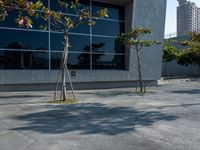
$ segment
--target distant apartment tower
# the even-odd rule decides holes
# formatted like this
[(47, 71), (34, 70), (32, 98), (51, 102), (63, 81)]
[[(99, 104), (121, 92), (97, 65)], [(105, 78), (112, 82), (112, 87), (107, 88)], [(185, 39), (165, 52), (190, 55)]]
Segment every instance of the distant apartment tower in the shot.
[(198, 8), (198, 33), (200, 33), (200, 8)]
[(177, 8), (177, 35), (179, 36), (187, 34), (187, 33), (192, 31), (200, 33), (200, 8), (197, 7), (195, 3), (185, 0), (178, 0), (179, 4), (179, 6)]

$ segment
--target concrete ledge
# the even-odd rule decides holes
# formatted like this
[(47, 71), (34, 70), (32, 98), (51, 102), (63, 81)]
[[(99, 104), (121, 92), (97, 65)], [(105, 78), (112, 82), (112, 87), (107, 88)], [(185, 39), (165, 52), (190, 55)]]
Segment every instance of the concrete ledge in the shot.
[[(137, 83), (136, 81), (129, 81), (121, 82), (117, 81), (115, 82), (91, 82), (73, 83), (73, 85), (75, 90), (83, 90), (100, 89), (105, 89), (118, 88), (135, 87), (136, 87)], [(44, 84), (40, 83), (42, 84), (12, 84), (0, 85), (0, 92), (25, 91), (54, 91), (55, 89), (55, 85), (57, 84)], [(145, 81), (146, 86), (156, 86), (158, 82), (156, 81)], [(69, 89), (69, 84), (67, 88)]]
[(200, 78), (161, 78), (161, 80), (158, 80), (158, 84), (170, 84), (173, 83), (171, 84), (179, 83), (194, 82), (200, 82)]

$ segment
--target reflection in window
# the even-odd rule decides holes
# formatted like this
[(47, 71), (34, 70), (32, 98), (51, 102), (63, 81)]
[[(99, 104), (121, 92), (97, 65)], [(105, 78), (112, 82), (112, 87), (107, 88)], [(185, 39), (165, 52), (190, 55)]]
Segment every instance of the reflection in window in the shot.
[(69, 32), (76, 33), (81, 33), (90, 34), (90, 26), (88, 24), (84, 23), (81, 24)]
[(116, 55), (100, 54), (93, 54), (92, 57), (93, 63), (92, 61), (93, 67), (91, 68), (96, 69), (125, 69), (125, 55)]
[(0, 48), (17, 49), (21, 49), (38, 50), (48, 50), (48, 33), (44, 32), (34, 32), (26, 31), (12, 30), (0, 29), (0, 35), (3, 35), (3, 37), (1, 37), (0, 44)]
[(114, 36), (116, 36), (120, 34), (120, 33), (124, 33), (125, 27), (125, 23), (116, 21), (101, 20), (101, 19), (98, 20), (94, 19), (95, 23), (96, 22), (95, 26), (91, 27), (93, 28), (93, 34), (98, 35)]
[(93, 48), (93, 52), (98, 53), (98, 52), (102, 53), (100, 52), (109, 53), (124, 53), (125, 51), (125, 49), (123, 45), (118, 38), (111, 38), (101, 37), (97, 37), (93, 36), (92, 39), (93, 45), (99, 44), (103, 45), (100, 47), (99, 46), (97, 51), (96, 48)]
[[(90, 36), (83, 35), (79, 35), (69, 34), (69, 40), (70, 46), (69, 51), (73, 52), (74, 51), (80, 52), (84, 51), (85, 46), (90, 45)], [(63, 34), (55, 33), (51, 33), (51, 50), (54, 51), (63, 51), (63, 46), (64, 48), (63, 41)]]
[[(12, 10), (14, 11), (9, 12), (9, 14), (5, 19), (4, 21), (0, 21), (0, 27), (6, 27), (15, 28), (19, 28), (18, 24), (15, 22), (17, 21), (15, 21), (19, 14), (16, 10)], [(31, 29), (36, 29), (40, 30), (40, 26), (42, 25), (45, 26), (43, 25), (48, 25), (48, 23), (42, 19), (40, 18), (38, 18), (38, 19), (34, 17), (30, 17), (33, 23), (33, 28)], [(24, 16), (28, 14), (24, 13)]]
[(59, 69), (60, 67), (61, 60), (62, 58), (62, 53), (60, 52), (58, 53), (51, 53), (51, 69)]
[(92, 45), (91, 46), (89, 45), (85, 45), (84, 50), (83, 48), (83, 53), (90, 53), (91, 51), (91, 47), (92, 48), (92, 51), (95, 53), (104, 53), (104, 51), (101, 51), (101, 47), (102, 49), (105, 45), (106, 44), (99, 42), (101, 43), (92, 43)]
[[(90, 34), (90, 26), (89, 25), (85, 23), (84, 25), (84, 23), (80, 23), (80, 24), (81, 25), (77, 26), (71, 30), (70, 31), (70, 32), (75, 33), (81, 33)], [(51, 31), (62, 32), (63, 32), (65, 28), (64, 27), (63, 25), (59, 24), (53, 24), (55, 25), (51, 25)], [(75, 20), (79, 19), (79, 18), (72, 16), (69, 17), (73, 20), (75, 19)], [(67, 17), (69, 16), (67, 15), (66, 15)]]
[(71, 54), (71, 57), (69, 57), (69, 65), (73, 66), (74, 65), (79, 65), (85, 67), (89, 69), (90, 67), (90, 54), (86, 53), (82, 53), (80, 54)]
[[(62, 1), (68, 4), (68, 5), (67, 9), (66, 7), (61, 7), (58, 1), (56, 0), (50, 0), (50, 9), (53, 10), (61, 12), (60, 11), (63, 13), (74, 14), (76, 14), (76, 11), (75, 10), (71, 8), (71, 1), (74, 1), (72, 0), (60, 0), (62, 3)], [(88, 8), (90, 7), (89, 5), (89, 1), (87, 0), (79, 0), (79, 3), (81, 3), (81, 6), (79, 7), (84, 7)]]
[(109, 13), (108, 19), (109, 18), (110, 19), (121, 20), (125, 20), (125, 8), (121, 6), (117, 6), (115, 5), (102, 3), (96, 2), (92, 2), (92, 11), (94, 15), (98, 10), (105, 8), (107, 8)]
[[(68, 68), (71, 69), (89, 69), (90, 67), (90, 54), (84, 53), (69, 53), (68, 60)], [(54, 69), (58, 69), (60, 66), (60, 61), (62, 57), (62, 53), (58, 53), (60, 52), (56, 53), (51, 53), (51, 68)]]
[[(92, 62), (94, 62), (98, 61), (101, 57), (102, 56), (104, 55), (104, 51), (98, 50), (105, 46), (105, 44), (103, 43), (93, 43), (92, 46), (93, 56), (92, 54), (93, 58), (92, 56)], [(86, 64), (90, 64), (89, 59), (90, 61), (90, 55), (88, 55), (88, 51), (89, 53), (91, 48), (89, 45), (85, 46), (84, 51), (84, 52), (78, 56), (79, 59), (81, 64), (88, 63)]]
[[(48, 0), (41, 0), (44, 6), (48, 7)], [(37, 0), (32, 0), (33, 2), (37, 2)]]
[[(93, 13), (100, 9), (107, 7), (109, 11), (109, 19), (93, 19), (96, 21), (96, 25), (91, 27), (87, 25), (82, 24), (75, 29), (69, 35), (70, 48), (69, 49), (70, 52), (68, 60), (68, 69), (89, 69), (93, 67), (93, 69), (124, 69), (125, 59), (125, 49), (116, 37), (120, 33), (124, 32), (125, 26), (124, 19), (124, 7), (118, 6), (102, 3), (93, 2)], [(63, 44), (63, 34), (54, 31), (58, 29), (51, 26), (50, 37), (49, 36), (49, 30), (43, 31), (38, 30), (40, 25), (44, 25), (46, 23), (41, 19), (35, 20), (37, 19), (33, 18), (33, 28), (37, 30), (28, 29), (30, 30), (22, 29), (6, 29), (6, 27), (13, 28), (19, 28), (15, 22), (15, 18), (17, 17), (17, 13), (13, 10), (9, 15), (4, 22), (0, 22), (0, 27), (3, 27), (0, 30), (1, 39), (0, 42), (0, 69), (48, 69), (50, 65), (52, 69), (58, 69), (60, 65), (61, 58), (64, 45)], [(62, 9), (58, 6), (58, 2), (54, 0), (50, 0), (51, 4), (51, 9), (71, 13), (70, 17), (75, 16), (72, 9), (66, 10), (64, 8)], [(84, 2), (84, 5), (89, 7), (89, 0), (83, 0), (80, 2)], [(49, 45), (51, 48), (51, 57), (49, 59), (49, 49)], [(46, 6), (48, 6), (48, 0), (43, 0)], [(70, 4), (71, 0), (64, 0), (66, 1)], [(49, 60), (50, 59), (51, 64), (49, 64)], [(113, 19), (115, 20), (108, 20)]]
[(0, 69), (48, 69), (49, 65), (48, 64), (48, 53), (44, 52), (39, 52), (27, 51), (29, 52), (21, 51), (0, 51)]

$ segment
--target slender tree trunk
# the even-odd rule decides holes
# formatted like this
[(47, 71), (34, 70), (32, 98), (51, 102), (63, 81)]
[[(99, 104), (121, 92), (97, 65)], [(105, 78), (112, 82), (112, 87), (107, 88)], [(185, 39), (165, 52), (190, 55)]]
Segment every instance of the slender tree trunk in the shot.
[(140, 92), (143, 92), (143, 82), (142, 77), (141, 66), (140, 57), (139, 50), (136, 49), (137, 54), (137, 58), (138, 70), (139, 83), (140, 87)]
[(68, 51), (68, 37), (67, 33), (64, 33), (64, 45), (65, 43), (64, 48), (63, 58), (62, 71), (62, 95), (61, 100), (67, 100), (66, 83), (65, 67), (67, 65)]
[(66, 74), (68, 77), (69, 81), (73, 96), (73, 97), (75, 101), (75, 95), (73, 89), (73, 87), (71, 79), (67, 65), (68, 58), (68, 54), (69, 44), (68, 36), (67, 32), (64, 32), (64, 49), (61, 62), (59, 73), (58, 75), (56, 87), (54, 95), (54, 100), (56, 100), (56, 97), (59, 84), (60, 75), (61, 73), (61, 91), (60, 100), (64, 101), (67, 100), (67, 96), (66, 79)]
[(62, 95), (61, 100), (63, 100), (63, 101), (67, 100), (67, 96), (66, 87), (66, 82), (65, 71), (63, 67), (62, 70)]

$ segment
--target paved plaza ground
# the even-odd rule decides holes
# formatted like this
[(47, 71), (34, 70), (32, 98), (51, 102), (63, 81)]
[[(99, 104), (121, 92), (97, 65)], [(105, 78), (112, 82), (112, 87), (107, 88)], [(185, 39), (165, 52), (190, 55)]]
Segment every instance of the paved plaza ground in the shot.
[(72, 105), (63, 105), (49, 104), (46, 102), (53, 99), (53, 92), (18, 92), (0, 93), (0, 150), (200, 150), (200, 82), (187, 80), (172, 80), (163, 82), (157, 87), (149, 88), (153, 92), (143, 95), (137, 95), (132, 88), (121, 89), (99, 90), (76, 91), (76, 96), (80, 99), (79, 103)]

